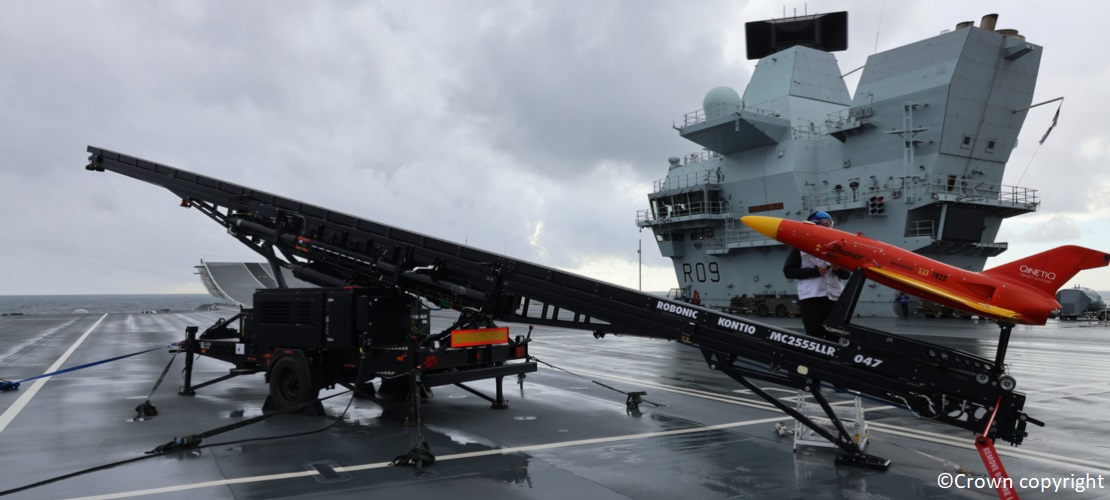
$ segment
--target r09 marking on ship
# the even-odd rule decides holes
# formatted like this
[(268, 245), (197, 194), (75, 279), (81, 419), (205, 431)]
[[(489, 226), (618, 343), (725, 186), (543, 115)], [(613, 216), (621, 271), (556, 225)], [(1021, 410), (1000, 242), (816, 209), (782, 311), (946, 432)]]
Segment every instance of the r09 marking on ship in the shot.
[(720, 277), (719, 264), (716, 262), (711, 262), (707, 264), (701, 262), (693, 264), (687, 263), (683, 264), (683, 280), (688, 283), (695, 281), (703, 283), (708, 281), (711, 282), (720, 282)]

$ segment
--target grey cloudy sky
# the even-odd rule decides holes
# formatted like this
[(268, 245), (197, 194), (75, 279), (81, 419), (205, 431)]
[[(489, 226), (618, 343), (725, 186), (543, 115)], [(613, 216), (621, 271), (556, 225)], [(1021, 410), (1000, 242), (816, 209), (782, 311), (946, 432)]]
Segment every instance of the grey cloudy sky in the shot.
[[(20, 2), (0, 0), (0, 147), (6, 163), (0, 171), (0, 198), (5, 239), (0, 295), (204, 292), (192, 268), (200, 260), (256, 259), (252, 253), (198, 212), (182, 210), (169, 192), (116, 174), (85, 172), (86, 145), (92, 144), (435, 236), (636, 288), (638, 243), (644, 242), (644, 289), (661, 290), (675, 285), (671, 264), (660, 256), (649, 232), (640, 233), (633, 222), (655, 180), (666, 176), (666, 159), (699, 150), (670, 127), (716, 86), (744, 89), (755, 62), (745, 60), (743, 23), (782, 16), (782, 1), (504, 1), (314, 2), (282, 1)], [(994, 11), (1000, 14), (999, 28), (1016, 28), (1045, 50), (1034, 102), (1066, 96), (1059, 124), (1046, 144), (1036, 147), (1056, 108), (1048, 105), (1030, 113), (1003, 183), (1038, 188), (1043, 204), (1037, 213), (1004, 223), (1000, 239), (1012, 247), (989, 266), (1065, 243), (1110, 250), (1105, 220), (1110, 208), (1104, 162), (1110, 147), (1100, 123), (1110, 112), (1106, 88), (1110, 66), (1099, 54), (1106, 8), (1098, 3), (1068, 3), (1069, 12), (1047, 2), (954, 2), (811, 1), (798, 4), (798, 12), (850, 11), (850, 48), (836, 55), (844, 72), (862, 65), (869, 54), (924, 38)], [(1100, 270), (1079, 276), (1083, 285), (1110, 291), (1110, 272)]]

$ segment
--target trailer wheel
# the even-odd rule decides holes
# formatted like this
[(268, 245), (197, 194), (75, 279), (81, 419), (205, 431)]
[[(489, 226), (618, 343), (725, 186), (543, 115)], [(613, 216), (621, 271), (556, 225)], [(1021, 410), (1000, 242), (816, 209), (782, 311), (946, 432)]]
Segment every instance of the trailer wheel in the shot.
[(759, 304), (757, 308), (757, 314), (762, 317), (766, 317), (770, 315), (769, 307), (765, 304)]
[(272, 401), (279, 410), (318, 399), (319, 388), (313, 386), (309, 369), (301, 360), (293, 356), (286, 356), (279, 359), (271, 369), (270, 378), (270, 393)]
[(775, 307), (775, 313), (776, 317), (780, 317), (781, 318), (789, 316), (789, 313), (785, 305), (780, 304)]

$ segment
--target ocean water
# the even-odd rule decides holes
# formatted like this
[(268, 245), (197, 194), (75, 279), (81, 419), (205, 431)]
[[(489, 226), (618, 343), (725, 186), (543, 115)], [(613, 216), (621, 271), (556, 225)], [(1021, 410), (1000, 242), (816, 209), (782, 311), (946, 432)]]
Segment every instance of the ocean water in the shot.
[(30, 296), (0, 295), (0, 314), (6, 315), (15, 314), (61, 314), (84, 313), (92, 314), (115, 313), (140, 313), (148, 311), (159, 311), (167, 309), (171, 311), (192, 311), (204, 306), (220, 302), (220, 300), (208, 294), (152, 294), (150, 295), (44, 295)]

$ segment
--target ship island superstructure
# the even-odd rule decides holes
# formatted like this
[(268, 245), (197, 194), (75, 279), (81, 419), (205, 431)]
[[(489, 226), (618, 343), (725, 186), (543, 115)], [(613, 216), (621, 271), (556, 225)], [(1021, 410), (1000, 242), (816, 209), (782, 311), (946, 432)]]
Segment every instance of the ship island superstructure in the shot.
[[(981, 271), (987, 258), (1002, 253), (1008, 244), (995, 241), (1003, 219), (1035, 211), (1039, 203), (1034, 189), (1002, 185), (1003, 174), (1032, 101), (1042, 50), (1015, 30), (995, 29), (996, 14), (984, 16), (979, 27), (968, 21), (933, 37), (869, 56), (852, 96), (832, 51), (847, 49), (847, 12), (747, 23), (748, 59), (759, 59), (743, 96), (725, 86), (708, 91), (701, 110), (686, 114), (675, 127), (681, 136), (703, 147), (698, 153), (670, 158), (667, 177), (655, 182), (648, 209), (637, 213), (637, 226), (652, 229), (663, 256), (672, 258), (679, 286), (706, 306), (727, 307), (741, 297), (791, 297), (797, 289), (781, 272), (788, 248), (744, 227), (739, 217), (754, 214), (803, 220), (814, 210), (831, 213), (839, 229), (860, 233), (965, 269)], [(897, 292), (873, 283), (861, 297), (856, 313), (867, 316), (895, 316)]]

